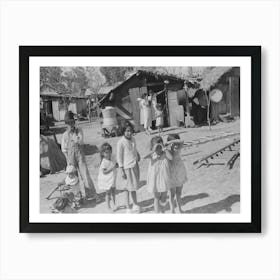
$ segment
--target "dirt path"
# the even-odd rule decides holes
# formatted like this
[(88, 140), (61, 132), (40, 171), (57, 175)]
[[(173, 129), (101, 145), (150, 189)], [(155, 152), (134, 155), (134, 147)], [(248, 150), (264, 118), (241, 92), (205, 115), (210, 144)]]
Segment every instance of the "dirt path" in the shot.
[[(186, 129), (184, 128), (167, 128), (163, 134), (164, 139), (168, 133), (179, 133), (182, 139), (189, 141), (208, 136), (210, 137), (222, 132), (228, 132), (235, 133), (235, 135), (183, 149), (182, 156), (186, 166), (188, 174), (188, 182), (184, 185), (182, 197), (183, 197), (183, 210), (187, 213), (238, 213), (240, 210), (240, 178), (239, 157), (236, 161), (232, 169), (228, 169), (224, 164), (234, 152), (226, 152), (212, 160), (213, 165), (208, 167), (204, 166), (198, 168), (192, 164), (194, 161), (231, 143), (234, 139), (238, 138), (239, 128), (239, 120), (231, 123), (220, 123), (213, 127), (211, 131), (206, 127)], [(116, 144), (120, 137), (105, 139), (101, 137), (100, 129), (98, 124), (90, 123), (84, 123), (80, 125), (83, 128), (85, 137), (86, 159), (91, 174), (96, 186), (98, 193), (97, 181), (99, 158), (98, 147), (105, 141), (111, 144), (115, 153), (116, 149)], [(40, 179), (40, 211), (43, 213), (50, 213), (50, 206), (54, 201), (44, 199), (50, 191), (57, 183), (63, 179), (65, 175), (62, 171), (61, 173), (49, 175)], [(137, 195), (143, 209), (143, 213), (154, 213), (152, 196), (147, 192), (145, 188), (148, 160), (141, 160), (140, 165), (140, 172), (141, 188), (137, 191)], [(141, 156), (145, 155), (149, 150), (149, 143), (150, 137), (142, 133), (137, 133), (135, 136), (139, 152)], [(77, 211), (80, 213), (108, 213), (104, 201), (94, 207), (90, 203)], [(117, 203), (119, 206), (124, 205), (124, 193), (119, 192), (117, 196)], [(121, 208), (114, 213), (125, 213), (125, 209)], [(62, 134), (57, 134), (58, 141), (60, 141)], [(171, 213), (167, 207), (166, 213)]]

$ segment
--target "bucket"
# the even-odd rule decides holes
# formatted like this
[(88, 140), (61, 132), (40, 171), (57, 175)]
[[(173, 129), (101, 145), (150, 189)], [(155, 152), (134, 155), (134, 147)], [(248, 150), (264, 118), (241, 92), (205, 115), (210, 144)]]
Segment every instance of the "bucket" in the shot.
[(103, 122), (103, 127), (109, 127), (113, 128), (113, 127), (117, 126), (118, 123), (116, 117), (116, 109), (113, 107), (104, 107), (106, 108), (102, 110)]

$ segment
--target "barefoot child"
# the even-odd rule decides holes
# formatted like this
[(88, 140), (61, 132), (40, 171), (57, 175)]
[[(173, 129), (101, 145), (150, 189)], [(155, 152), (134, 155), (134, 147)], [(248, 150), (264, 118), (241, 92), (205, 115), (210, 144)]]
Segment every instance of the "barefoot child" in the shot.
[(139, 153), (137, 151), (135, 138), (132, 136), (133, 132), (133, 127), (129, 122), (124, 125), (123, 131), (123, 136), (119, 141), (117, 145), (117, 161), (121, 172), (121, 176), (120, 189), (126, 190), (126, 202), (127, 212), (130, 213), (129, 198), (129, 194), (131, 194), (133, 204), (132, 211), (140, 211), (137, 200), (136, 191), (139, 185), (139, 180), (140, 174), (138, 162), (140, 159)]
[(181, 196), (184, 183), (187, 181), (187, 174), (185, 166), (180, 154), (181, 154), (181, 150), (183, 146), (183, 142), (180, 138), (178, 134), (170, 134), (167, 138), (167, 144), (169, 144), (171, 153), (172, 153), (173, 159), (170, 163), (171, 177), (171, 181), (172, 183), (170, 191), (171, 205), (171, 209), (172, 213), (175, 213), (175, 194), (179, 211), (181, 213), (183, 212), (181, 206), (182, 208)]
[(156, 136), (151, 139), (151, 151), (153, 151), (144, 158), (150, 158), (149, 168), (148, 166), (147, 185), (148, 191), (154, 195), (154, 207), (156, 213), (160, 213), (160, 199), (162, 194), (170, 189), (171, 184), (170, 177), (170, 172), (169, 161), (172, 160), (172, 156), (170, 152), (164, 148), (163, 140), (160, 136)]
[[(101, 163), (100, 168), (99, 166), (98, 184), (98, 188), (101, 190), (105, 190), (106, 192), (106, 200), (108, 209), (114, 211), (116, 206), (115, 195), (115, 191), (116, 169), (116, 164), (112, 159), (112, 147), (108, 143), (104, 143), (101, 147), (100, 151)], [(111, 199), (113, 203), (113, 207), (112, 208), (110, 203)]]

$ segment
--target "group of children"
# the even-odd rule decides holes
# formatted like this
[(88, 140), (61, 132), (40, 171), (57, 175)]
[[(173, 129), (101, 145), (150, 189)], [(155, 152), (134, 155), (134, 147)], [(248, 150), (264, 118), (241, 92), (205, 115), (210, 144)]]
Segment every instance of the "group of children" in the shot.
[[(112, 210), (116, 210), (116, 183), (117, 173), (119, 173), (118, 190), (125, 190), (125, 205), (128, 212), (140, 212), (140, 207), (137, 198), (137, 191), (139, 187), (140, 175), (139, 164), (140, 156), (137, 150), (136, 142), (133, 136), (134, 128), (129, 122), (123, 128), (123, 135), (117, 144), (116, 159), (115, 161), (112, 156), (112, 146), (105, 142), (100, 149), (100, 154), (101, 160), (99, 168), (98, 181), (98, 189), (106, 192), (106, 199), (107, 207)], [(182, 213), (182, 206), (181, 197), (183, 185), (187, 180), (187, 175), (185, 167), (180, 155), (183, 144), (178, 134), (168, 134), (165, 145), (160, 135), (152, 137), (150, 144), (150, 153), (143, 158), (149, 160), (147, 179), (147, 191), (153, 194), (154, 198), (154, 207), (156, 213), (163, 212), (166, 205), (162, 204), (163, 202), (164, 193), (169, 192), (169, 202), (172, 213), (175, 213), (175, 201), (177, 201), (178, 210)], [(78, 154), (68, 153), (68, 166), (66, 170), (67, 175), (64, 181), (65, 186), (75, 189), (81, 199), (86, 197), (79, 189), (79, 176), (85, 182), (85, 190), (93, 190), (97, 201), (98, 198), (87, 168), (81, 148), (74, 149), (72, 146), (70, 151), (80, 151), (82, 155)], [(130, 196), (132, 201), (132, 208), (130, 208)], [(76, 163), (72, 158), (76, 160), (79, 164)], [(79, 202), (74, 204), (78, 206)], [(74, 167), (78, 166), (78, 170)]]
[[(178, 134), (170, 134), (167, 138), (167, 142), (165, 146), (162, 137), (156, 136), (151, 139), (150, 153), (143, 158), (149, 160), (149, 164), (147, 178), (147, 191), (153, 194), (154, 198), (154, 207), (156, 213), (164, 212), (165, 205), (162, 203), (163, 194), (169, 191), (169, 202), (172, 213), (175, 213), (175, 201), (177, 201), (178, 210), (182, 214), (182, 204), (181, 197), (183, 185), (187, 180), (187, 174), (184, 163), (181, 158), (180, 153), (183, 144)], [(125, 200), (127, 212), (140, 212), (140, 208), (137, 199), (137, 190), (139, 186), (139, 180), (140, 176), (139, 167), (140, 156), (137, 150), (135, 138), (133, 136), (133, 128), (131, 124), (127, 122), (123, 132), (123, 136), (119, 141), (117, 145), (117, 163), (112, 159), (112, 148), (108, 143), (104, 143), (101, 147), (100, 151), (101, 161), (98, 178), (98, 186), (100, 190), (106, 191), (106, 198), (108, 209), (115, 209), (116, 205), (115, 195), (116, 191), (116, 171), (119, 167), (121, 178), (118, 184), (118, 189), (126, 190), (126, 196)], [(130, 208), (130, 196), (132, 199), (132, 208)], [(110, 201), (112, 201), (112, 207)]]

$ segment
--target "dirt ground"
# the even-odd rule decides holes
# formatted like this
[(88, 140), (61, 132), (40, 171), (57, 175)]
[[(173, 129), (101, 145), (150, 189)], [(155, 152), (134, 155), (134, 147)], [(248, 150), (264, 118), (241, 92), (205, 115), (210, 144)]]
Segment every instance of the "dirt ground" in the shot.
[[(229, 144), (239, 138), (240, 124), (238, 119), (236, 121), (228, 123), (219, 123), (211, 128), (211, 132), (208, 127), (190, 128), (166, 128), (162, 135), (164, 139), (168, 133), (179, 133), (182, 140), (191, 141), (203, 137), (212, 137), (222, 132), (230, 132), (235, 134), (230, 136), (185, 148), (182, 151), (182, 156), (187, 170), (188, 178), (188, 182), (184, 184), (182, 196), (184, 213), (240, 213), (240, 158), (237, 159), (231, 170), (227, 167), (226, 163), (238, 148), (237, 146), (233, 148), (233, 151), (228, 151), (210, 160), (211, 165), (198, 167), (193, 162)], [(104, 142), (109, 142), (113, 148), (113, 153), (116, 152), (116, 144), (120, 137), (109, 138), (105, 139), (101, 136), (100, 126), (98, 122), (85, 122), (78, 125), (84, 130), (86, 159), (90, 173), (94, 181), (98, 193), (100, 193), (97, 184), (98, 166), (100, 162), (98, 147)], [(53, 203), (54, 199), (47, 200), (46, 198), (51, 189), (55, 187), (58, 182), (62, 181), (65, 176), (64, 172), (61, 172), (40, 178), (40, 213), (51, 213), (50, 207)], [(137, 192), (137, 197), (142, 209), (141, 213), (154, 213), (153, 202), (152, 196), (146, 190), (146, 181), (148, 160), (140, 160), (140, 188)], [(103, 192), (101, 202), (96, 205), (90, 202), (76, 212), (80, 213), (110, 213), (107, 209), (105, 202), (105, 197)], [(151, 137), (157, 133), (155, 132), (150, 137), (142, 132), (135, 135), (138, 151), (142, 157), (149, 151), (149, 142)], [(124, 204), (124, 192), (119, 191), (116, 198), (118, 209), (113, 213), (125, 213)], [(62, 125), (56, 127), (58, 141), (60, 141), (63, 132), (65, 129)], [(170, 213), (169, 207), (167, 207), (165, 212)], [(54, 197), (58, 195), (57, 192)]]

